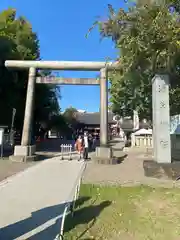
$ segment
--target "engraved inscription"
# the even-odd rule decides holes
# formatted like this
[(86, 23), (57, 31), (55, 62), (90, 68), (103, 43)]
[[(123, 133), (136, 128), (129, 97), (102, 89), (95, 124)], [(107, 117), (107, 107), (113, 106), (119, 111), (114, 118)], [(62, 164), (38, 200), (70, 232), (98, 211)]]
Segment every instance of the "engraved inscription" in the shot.
[(36, 79), (36, 83), (40, 83), (55, 84), (62, 84), (79, 85), (98, 85), (100, 84), (99, 79), (93, 78), (66, 78), (60, 77), (58, 78), (53, 76), (50, 76), (46, 77), (37, 77)]
[(160, 103), (160, 108), (165, 108), (166, 106), (166, 105), (162, 100)]
[(160, 123), (162, 125), (169, 125), (169, 122), (164, 120), (161, 120)]
[(166, 140), (162, 140), (161, 139), (160, 144), (163, 148), (167, 148), (168, 146), (168, 141)]
[(158, 92), (160, 93), (161, 92), (165, 92), (166, 90), (166, 85), (164, 84), (162, 85), (158, 85)]

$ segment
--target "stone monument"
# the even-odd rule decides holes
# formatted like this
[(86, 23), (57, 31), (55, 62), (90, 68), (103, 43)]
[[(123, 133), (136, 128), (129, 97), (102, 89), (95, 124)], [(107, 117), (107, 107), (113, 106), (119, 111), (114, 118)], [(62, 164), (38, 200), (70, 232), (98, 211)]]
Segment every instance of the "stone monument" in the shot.
[(170, 124), (169, 103), (169, 80), (168, 75), (155, 75), (153, 79), (152, 80), (152, 87), (153, 117), (153, 138), (154, 158), (158, 163), (171, 163), (171, 149), (170, 128)]
[(177, 140), (170, 136), (170, 125), (169, 102), (169, 80), (168, 75), (155, 75), (152, 81), (152, 85), (153, 119), (153, 143), (154, 157), (154, 161), (150, 160), (145, 160), (143, 164), (145, 175), (149, 177), (161, 178), (179, 179), (180, 173), (180, 161), (172, 161), (171, 144), (171, 140)]

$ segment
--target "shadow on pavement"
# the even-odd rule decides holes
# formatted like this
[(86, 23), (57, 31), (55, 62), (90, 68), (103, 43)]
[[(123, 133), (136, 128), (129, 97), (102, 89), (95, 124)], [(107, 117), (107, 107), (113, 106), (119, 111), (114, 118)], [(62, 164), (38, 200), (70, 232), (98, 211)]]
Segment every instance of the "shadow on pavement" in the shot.
[[(75, 214), (73, 218), (71, 215), (68, 215), (65, 221), (65, 226), (64, 231), (65, 233), (70, 231), (74, 228), (80, 224), (87, 224), (91, 222), (87, 228), (76, 238), (72, 238), (75, 240), (82, 239), (82, 238), (85, 234), (96, 222), (97, 217), (98, 217), (103, 210), (107, 207), (110, 206), (111, 202), (109, 201), (105, 201), (95, 206), (94, 205), (86, 207), (80, 209), (75, 211)], [(54, 240), (54, 239), (60, 231), (61, 217), (58, 219), (57, 219), (55, 223), (44, 230), (29, 238), (27, 239), (30, 240)], [(55, 233), (56, 231), (56, 235)]]
[(41, 161), (49, 159), (57, 156), (56, 154), (43, 154), (36, 152), (37, 157), (36, 161)]
[(82, 238), (86, 233), (88, 231), (92, 228), (101, 212), (106, 208), (111, 205), (111, 201), (104, 201), (97, 205), (94, 205), (82, 208), (76, 211), (75, 210), (75, 214), (73, 218), (69, 215), (65, 226), (65, 232), (68, 232), (75, 228), (77, 225), (82, 224), (86, 224), (87, 226), (87, 227), (77, 238), (73, 238), (77, 240)]
[[(23, 239), (36, 240), (53, 240), (59, 232), (60, 230), (60, 225), (63, 212), (64, 211), (65, 203), (64, 204), (60, 204), (44, 208), (34, 212), (32, 212), (31, 217), (25, 219), (15, 223), (9, 225), (0, 229), (0, 239), (5, 240), (13, 240), (23, 236)], [(90, 199), (89, 197), (82, 197), (76, 202), (76, 206), (79, 206)], [(36, 231), (39, 226), (39, 233), (37, 233), (33, 235), (33, 233), (30, 234), (30, 238), (27, 234), (27, 237), (22, 235), (24, 235), (31, 232), (36, 229)]]

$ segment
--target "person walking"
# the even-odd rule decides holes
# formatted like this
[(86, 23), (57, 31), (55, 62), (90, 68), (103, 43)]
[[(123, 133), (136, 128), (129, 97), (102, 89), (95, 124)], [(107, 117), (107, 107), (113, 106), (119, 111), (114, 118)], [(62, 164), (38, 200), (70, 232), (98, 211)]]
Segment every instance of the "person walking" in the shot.
[(96, 136), (93, 136), (92, 143), (92, 150), (95, 151), (96, 147)]
[(83, 140), (81, 136), (79, 134), (79, 136), (75, 143), (75, 148), (77, 151), (79, 155), (79, 157), (78, 161), (82, 159), (83, 157)]
[(87, 160), (88, 159), (88, 155), (89, 141), (87, 132), (84, 133), (83, 141), (83, 145), (84, 149), (83, 154), (84, 159)]

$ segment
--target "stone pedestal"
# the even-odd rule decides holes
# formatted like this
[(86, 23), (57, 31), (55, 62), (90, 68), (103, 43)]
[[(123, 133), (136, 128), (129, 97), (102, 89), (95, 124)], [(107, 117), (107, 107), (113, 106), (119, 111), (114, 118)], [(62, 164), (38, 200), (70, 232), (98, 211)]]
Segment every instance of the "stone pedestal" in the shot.
[(126, 156), (126, 153), (122, 151), (118, 151), (118, 155), (117, 153), (112, 153), (115, 151), (112, 148), (107, 146), (108, 147), (101, 146), (96, 148), (96, 155), (94, 159), (93, 159), (95, 163), (102, 164), (108, 164), (110, 165), (117, 164), (121, 163)]
[(35, 154), (36, 150), (36, 146), (34, 145), (29, 146), (25, 146), (17, 145), (16, 147), (15, 145), (14, 151), (14, 155), (13, 155), (8, 158), (12, 161), (21, 162), (33, 161), (37, 159), (37, 156)]
[(99, 146), (101, 147), (96, 147), (96, 155), (94, 159), (95, 163), (102, 164), (116, 164), (116, 163), (113, 158), (112, 149), (113, 148), (106, 146), (108, 147), (104, 146)]
[(104, 158), (108, 159), (112, 158), (112, 148), (108, 147), (104, 147), (100, 146), (101, 147), (97, 147), (96, 150), (96, 157), (100, 158)]

